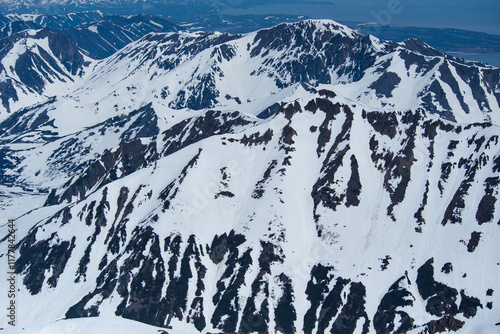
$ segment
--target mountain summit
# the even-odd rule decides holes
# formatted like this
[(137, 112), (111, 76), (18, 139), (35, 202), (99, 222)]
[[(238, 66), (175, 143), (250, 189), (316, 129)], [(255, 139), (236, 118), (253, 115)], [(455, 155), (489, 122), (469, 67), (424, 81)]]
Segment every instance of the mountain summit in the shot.
[[(86, 65), (85, 72), (63, 92), (16, 111), (0, 124), (1, 217), (16, 217), (18, 258), (14, 266), (19, 278), (18, 300), (27, 324), (69, 318), (117, 316), (183, 332), (264, 333), (419, 333), (495, 331), (498, 320), (500, 261), (498, 251), (500, 146), (499, 141), (500, 69), (448, 56), (415, 39), (396, 44), (360, 34), (331, 20), (308, 20), (241, 35), (195, 32), (150, 33), (106, 58)], [(7, 257), (1, 256), (0, 265), (7, 266)]]
[[(146, 100), (152, 99), (159, 94), (170, 108), (177, 109), (187, 108), (196, 110), (224, 106), (240, 109), (249, 103), (259, 101), (299, 83), (315, 86), (326, 85), (335, 86), (334, 90), (343, 96), (373, 108), (388, 110), (403, 110), (423, 108), (450, 120), (473, 122), (486, 120), (498, 124), (499, 98), (499, 70), (493, 67), (465, 61), (446, 55), (415, 39), (397, 43), (381, 41), (372, 36), (363, 36), (348, 28), (329, 20), (309, 20), (291, 24), (281, 24), (276, 27), (241, 36), (216, 33), (192, 33), (180, 32), (160, 34), (151, 34), (128, 46), (108, 59), (83, 89), (88, 89), (94, 86), (109, 87), (97, 99), (114, 93), (127, 94), (116, 90), (124, 90), (123, 81), (130, 81), (129, 87), (140, 82), (142, 95), (147, 94)], [(133, 68), (133, 71), (120, 72), (124, 68)], [(250, 104), (255, 109), (260, 108)]]

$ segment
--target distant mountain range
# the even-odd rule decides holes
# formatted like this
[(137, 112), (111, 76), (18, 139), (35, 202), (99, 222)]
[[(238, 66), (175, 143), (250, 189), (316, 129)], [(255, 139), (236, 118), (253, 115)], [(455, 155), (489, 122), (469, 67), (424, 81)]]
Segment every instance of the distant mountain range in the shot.
[(150, 14), (154, 13), (160, 15), (198, 14), (216, 13), (225, 2), (221, 1), (201, 0), (202, 1), (190, 0), (176, 1), (166, 0), (84, 0), (5, 0), (0, 3), (0, 10), (5, 13), (16, 13), (20, 14), (31, 13), (35, 13), (52, 15), (63, 14), (70, 12), (76, 12), (100, 10), (116, 14), (130, 14), (134, 15), (141, 14)]

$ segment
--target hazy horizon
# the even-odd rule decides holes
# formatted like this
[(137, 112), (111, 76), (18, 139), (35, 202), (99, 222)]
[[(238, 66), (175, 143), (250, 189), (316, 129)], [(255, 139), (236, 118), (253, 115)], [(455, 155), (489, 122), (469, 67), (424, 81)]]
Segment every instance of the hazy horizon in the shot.
[[(40, 13), (63, 13), (76, 8), (88, 10), (93, 8), (100, 9), (108, 8), (112, 13), (129, 14), (143, 13), (171, 17), (180, 15), (203, 16), (210, 14), (226, 15), (231, 14), (255, 14), (266, 15), (281, 14), (302, 15), (314, 18), (332, 19), (338, 21), (346, 21), (412, 27), (439, 28), (455, 28), (500, 35), (500, 0), (478, 0), (473, 2), (461, 0), (357, 0), (273, 0), (269, 1), (259, 0), (145, 0), (141, 1), (127, 0), (106, 1), (102, 0), (79, 0), (80, 7), (62, 4), (67, 0), (53, 0), (49, 2), (35, 1), (10, 0), (10, 5), (19, 9), (26, 3), (34, 4)], [(8, 7), (9, 0), (2, 0), (0, 4), (4, 9)]]
[[(288, 14), (303, 15), (315, 18), (325, 18), (340, 21), (351, 21), (373, 23), (384, 25), (409, 26), (435, 28), (455, 28), (482, 32), (500, 35), (500, 1), (488, 0), (482, 0), (474, 2), (444, 0), (439, 2), (428, 0), (367, 0), (309, 1), (305, 0), (289, 2), (286, 6), (278, 0), (264, 5), (261, 1), (245, 1), (245, 8), (230, 7), (231, 1), (221, 2), (230, 6), (223, 12), (229, 14)], [(251, 2), (256, 5), (250, 6)]]

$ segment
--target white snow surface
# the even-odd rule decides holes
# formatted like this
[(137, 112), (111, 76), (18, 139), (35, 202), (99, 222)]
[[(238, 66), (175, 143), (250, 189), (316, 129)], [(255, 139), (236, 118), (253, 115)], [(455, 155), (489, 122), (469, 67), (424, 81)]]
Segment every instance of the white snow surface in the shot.
[[(119, 317), (94, 317), (88, 318), (61, 320), (29, 327), (18, 326), (3, 328), (2, 333), (9, 334), (91, 334), (107, 334), (111, 333), (132, 334), (156, 334), (166, 329), (151, 326)], [(188, 331), (176, 330), (174, 334), (184, 334), (193, 333)]]

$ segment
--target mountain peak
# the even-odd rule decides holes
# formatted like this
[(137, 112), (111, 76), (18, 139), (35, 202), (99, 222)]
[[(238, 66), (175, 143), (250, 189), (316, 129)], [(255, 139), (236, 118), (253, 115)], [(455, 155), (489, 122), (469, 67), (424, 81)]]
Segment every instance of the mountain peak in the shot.
[(424, 42), (416, 38), (409, 38), (400, 43), (403, 46), (409, 50), (414, 51), (420, 54), (428, 56), (443, 56), (445, 55), (441, 52), (431, 47), (431, 46)]
[(283, 33), (284, 29), (287, 29), (293, 31), (298, 31), (303, 34), (307, 37), (311, 37), (311, 33), (318, 34), (328, 34), (326, 35), (334, 34), (338, 34), (342, 35), (346, 37), (354, 38), (358, 38), (362, 36), (358, 33), (352, 29), (335, 21), (327, 19), (308, 19), (295, 22), (287, 22), (279, 24), (273, 28), (263, 29), (260, 31), (279, 32)]

